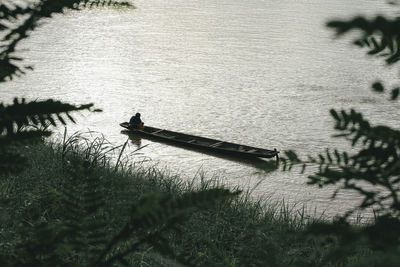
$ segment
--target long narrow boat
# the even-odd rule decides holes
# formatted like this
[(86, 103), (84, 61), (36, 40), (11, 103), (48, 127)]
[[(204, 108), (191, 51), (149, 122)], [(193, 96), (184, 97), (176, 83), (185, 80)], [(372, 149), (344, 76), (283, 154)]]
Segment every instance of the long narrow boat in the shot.
[(139, 134), (170, 142), (178, 143), (185, 146), (192, 147), (225, 154), (247, 158), (269, 158), (276, 157), (278, 160), (278, 153), (280, 152), (275, 149), (274, 150), (270, 150), (228, 142), (186, 134), (148, 126), (146, 126), (142, 129), (132, 129), (128, 122), (124, 122), (119, 125), (131, 132)]

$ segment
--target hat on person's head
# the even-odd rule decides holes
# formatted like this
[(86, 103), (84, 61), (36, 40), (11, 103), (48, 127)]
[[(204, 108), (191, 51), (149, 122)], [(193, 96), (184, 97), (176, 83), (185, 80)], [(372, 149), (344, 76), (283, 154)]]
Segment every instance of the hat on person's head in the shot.
[(142, 115), (140, 113), (136, 113), (135, 116), (140, 117)]

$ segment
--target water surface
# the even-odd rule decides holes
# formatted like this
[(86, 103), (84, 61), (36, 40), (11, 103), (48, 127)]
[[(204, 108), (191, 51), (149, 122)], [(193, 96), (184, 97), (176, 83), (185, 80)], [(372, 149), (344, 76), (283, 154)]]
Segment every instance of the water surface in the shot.
[[(1, 85), (0, 99), (7, 102), (17, 95), (32, 99), (53, 98), (74, 103), (94, 102), (104, 113), (78, 116), (79, 124), (70, 126), (70, 131), (91, 129), (102, 133), (113, 143), (122, 144), (128, 136), (121, 135), (118, 123), (126, 120), (139, 110), (146, 124), (156, 127), (267, 148), (282, 150), (294, 149), (302, 154), (316, 154), (328, 146), (347, 150), (347, 143), (331, 138), (333, 125), (328, 108), (354, 108), (363, 111), (374, 123), (396, 125), (400, 107), (369, 91), (370, 83), (376, 79), (395, 81), (397, 71), (388, 69), (378, 60), (367, 58), (363, 52), (349, 45), (349, 39), (333, 40), (333, 33), (323, 26), (329, 18), (349, 18), (355, 14), (390, 13), (389, 6), (383, 2), (372, 0), (340, 1), (210, 0), (197, 1), (191, 0), (139, 0), (134, 2), (137, 10), (115, 9), (111, 8), (69, 12), (64, 16), (56, 16), (35, 32), (19, 47), (27, 63), (35, 65), (35, 70), (14, 81)], [(245, 188), (257, 186), (253, 191), (255, 197), (271, 196), (278, 200), (283, 198), (292, 203), (302, 203), (332, 216), (358, 203), (359, 197), (352, 193), (342, 193), (337, 201), (330, 201), (331, 188), (319, 189), (306, 185), (306, 175), (301, 175), (296, 171), (289, 173), (277, 172), (265, 174), (250, 164), (190, 151), (143, 139), (140, 146), (148, 145), (131, 161), (147, 159), (161, 168), (166, 166), (174, 173), (181, 173), (186, 180), (198, 179), (198, 172), (205, 172), (208, 178), (216, 176), (228, 184)], [(132, 142), (127, 150), (132, 151), (138, 147)]]

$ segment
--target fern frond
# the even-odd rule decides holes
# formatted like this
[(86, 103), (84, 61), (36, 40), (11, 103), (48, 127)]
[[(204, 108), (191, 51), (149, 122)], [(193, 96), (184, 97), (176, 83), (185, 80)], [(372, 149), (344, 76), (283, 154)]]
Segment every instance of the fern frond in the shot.
[(400, 60), (400, 18), (398, 17), (392, 19), (378, 16), (373, 19), (368, 19), (364, 17), (357, 17), (350, 20), (334, 21), (330, 21), (327, 26), (334, 29), (337, 35), (342, 35), (351, 31), (352, 30), (359, 30), (363, 35), (354, 41), (355, 45), (368, 48), (367, 54), (382, 57), (384, 57), (387, 64), (394, 64)]
[[(31, 9), (32, 5), (28, 6), (28, 5), (23, 6), (21, 2), (10, 1), (5, 1), (1, 3), (0, 4), (0, 19), (3, 20), (8, 20), (15, 19), (20, 15), (24, 15), (30, 12), (30, 7)], [(7, 6), (5, 3), (7, 2)]]
[[(380, 125), (376, 126), (372, 126), (367, 120), (363, 118), (362, 114), (354, 110), (347, 111), (343, 110), (339, 112), (332, 109), (331, 114), (335, 122), (335, 129), (340, 132), (335, 137), (345, 138), (350, 142), (352, 146), (357, 147), (357, 151), (350, 156), (346, 152), (332, 151), (327, 149), (325, 153), (318, 154), (316, 158), (309, 157), (308, 161), (299, 160), (296, 154), (290, 150), (284, 154), (287, 156), (282, 158), (282, 170), (289, 170), (293, 165), (302, 164), (302, 173), (308, 164), (318, 165), (318, 172), (309, 176), (308, 184), (322, 186), (341, 183), (341, 189), (349, 189), (359, 192), (363, 199), (359, 207), (362, 209), (373, 207), (380, 212), (394, 214), (400, 214), (400, 197), (398, 193), (400, 186), (400, 131), (389, 127)], [(374, 187), (378, 187), (384, 189), (378, 194)], [(371, 187), (365, 186), (368, 183)], [(337, 192), (332, 196), (335, 197)]]
[(87, 260), (83, 265), (90, 265), (90, 262), (96, 259), (99, 254), (104, 248), (108, 241), (108, 234), (105, 229), (106, 225), (105, 221), (100, 212), (105, 205), (105, 197), (103, 188), (100, 185), (99, 178), (92, 173), (89, 163), (81, 160), (71, 159), (70, 165), (66, 167), (66, 170), (71, 173), (71, 180), (63, 189), (61, 193), (63, 198), (61, 205), (66, 213), (63, 219), (68, 236), (67, 241), (76, 253), (82, 255)]
[(100, 0), (51, 0), (33, 1), (7, 1), (7, 5), (0, 3), (0, 30), (3, 31), (0, 50), (0, 82), (24, 74), (26, 69), (32, 69), (32, 66), (22, 66), (16, 62), (23, 59), (11, 55), (16, 51), (16, 47), (20, 41), (28, 37), (33, 30), (37, 28), (41, 19), (50, 17), (58, 13), (63, 13), (69, 9), (77, 9), (88, 8), (96, 6), (111, 6), (132, 7), (131, 3), (124, 1)]
[[(57, 123), (65, 124), (66, 122), (62, 115), (74, 122), (73, 117), (68, 113), (85, 110), (92, 111), (93, 104), (88, 104), (77, 106), (50, 99), (42, 101), (35, 101), (27, 102), (23, 99), (19, 100), (16, 97), (13, 104), (9, 105), (0, 104), (0, 145), (9, 145), (18, 142), (35, 139), (48, 136), (52, 133), (45, 129), (47, 129), (49, 125), (57, 125)], [(4, 164), (0, 165), (0, 171), (1, 173), (17, 170), (13, 167), (12, 157), (9, 157), (9, 160), (5, 161)], [(6, 166), (12, 167), (8, 171)]]
[(66, 125), (66, 121), (62, 118), (61, 114), (67, 114), (67, 118), (71, 119), (72, 118), (69, 112), (86, 110), (90, 111), (94, 104), (88, 104), (77, 106), (50, 99), (42, 101), (35, 101), (27, 102), (23, 99), (19, 100), (16, 97), (13, 104), (9, 105), (0, 104), (0, 134), (11, 136), (19, 134), (18, 130), (23, 126), (29, 125), (47, 127), (48, 124), (57, 125), (56, 121), (58, 121), (62, 124)]
[[(131, 217), (130, 221), (126, 224), (119, 234), (112, 239), (96, 262), (96, 264), (112, 265), (113, 263), (122, 259), (131, 252), (136, 251), (144, 244), (157, 244), (157, 246), (162, 252), (170, 251), (168, 245), (162, 242), (162, 238), (161, 234), (174, 229), (183, 221), (188, 212), (194, 209), (204, 209), (213, 205), (216, 201), (237, 196), (240, 192), (231, 192), (225, 189), (210, 189), (186, 193), (176, 199), (168, 195), (159, 193), (151, 193), (144, 196), (132, 207)], [(119, 251), (110, 257), (106, 256), (119, 244), (132, 238), (133, 234), (137, 235), (138, 240), (130, 245), (125, 250)]]

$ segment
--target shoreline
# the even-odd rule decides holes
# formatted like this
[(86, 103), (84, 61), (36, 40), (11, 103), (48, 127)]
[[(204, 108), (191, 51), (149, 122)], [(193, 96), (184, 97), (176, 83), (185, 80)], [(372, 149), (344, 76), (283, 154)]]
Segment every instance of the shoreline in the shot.
[[(13, 243), (15, 236), (11, 234), (20, 231), (14, 221), (23, 220), (34, 226), (37, 219), (51, 224), (61, 219), (65, 211), (59, 206), (60, 196), (65, 188), (77, 185), (69, 169), (74, 160), (91, 162), (93, 168), (89, 176), (98, 177), (99, 185), (104, 191), (104, 198), (103, 216), (109, 230), (108, 234), (116, 233), (129, 217), (130, 206), (142, 196), (151, 192), (161, 192), (176, 198), (188, 192), (222, 187), (221, 183), (215, 180), (207, 181), (197, 186), (183, 181), (177, 176), (170, 177), (154, 168), (132, 168), (122, 163), (117, 171), (102, 151), (102, 142), (88, 143), (83, 147), (77, 140), (68, 144), (50, 144), (40, 143), (19, 148), (28, 159), (28, 165), (21, 174), (2, 177), (1, 188), (8, 188), (8, 206), (4, 218), (1, 243)], [(304, 228), (317, 219), (306, 217), (304, 212), (293, 211), (289, 205), (284, 203), (263, 203), (252, 198), (245, 192), (238, 197), (228, 201), (218, 201), (215, 206), (203, 211), (192, 212), (180, 226), (179, 233), (166, 233), (166, 237), (175, 254), (181, 257), (193, 259), (200, 266), (259, 266), (269, 262), (271, 266), (314, 266), (319, 264), (322, 259), (331, 249), (331, 244), (322, 246), (318, 240), (304, 237)], [(155, 256), (150, 246), (129, 257), (130, 264), (169, 265), (162, 257)], [(12, 253), (12, 246), (2, 251)], [(73, 169), (73, 173), (79, 173), (79, 169)]]

